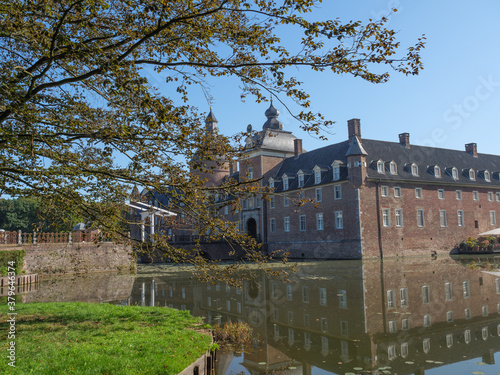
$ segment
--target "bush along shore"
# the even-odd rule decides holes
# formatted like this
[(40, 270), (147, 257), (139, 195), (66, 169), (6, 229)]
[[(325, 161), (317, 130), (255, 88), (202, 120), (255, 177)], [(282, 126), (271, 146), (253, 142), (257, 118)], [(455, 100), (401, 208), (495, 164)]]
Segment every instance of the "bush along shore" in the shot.
[[(192, 317), (188, 312), (159, 307), (121, 306), (106, 304), (79, 303), (51, 303), (15, 304), (15, 315), (8, 315), (10, 307), (6, 304), (0, 305), (0, 323), (3, 328), (0, 332), (0, 348), (3, 355), (0, 359), (0, 373), (11, 374), (121, 374), (177, 374), (192, 363), (211, 347), (212, 337), (206, 333), (206, 328), (199, 319)], [(8, 357), (14, 353), (14, 360)]]

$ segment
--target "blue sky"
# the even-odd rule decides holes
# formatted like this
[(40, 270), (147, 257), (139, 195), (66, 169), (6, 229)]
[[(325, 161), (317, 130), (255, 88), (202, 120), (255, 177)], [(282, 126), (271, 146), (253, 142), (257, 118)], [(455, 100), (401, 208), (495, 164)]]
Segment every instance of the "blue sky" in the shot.
[[(314, 73), (304, 69), (296, 70), (296, 77), (303, 82), (312, 99), (313, 108), (337, 123), (327, 141), (319, 141), (300, 130), (298, 122), (291, 117), (279, 103), (274, 103), (281, 113), (280, 118), (285, 128), (304, 140), (304, 147), (309, 150), (345, 140), (347, 136), (347, 119), (360, 118), (363, 138), (397, 141), (399, 133), (410, 132), (410, 143), (462, 150), (465, 143), (476, 142), (480, 153), (500, 154), (497, 136), (500, 96), (500, 28), (498, 22), (500, 7), (498, 0), (463, 1), (395, 0), (375, 0), (343, 1), (325, 0), (325, 4), (313, 15), (322, 18), (365, 21), (387, 15), (393, 6), (399, 11), (391, 16), (388, 26), (396, 30), (403, 47), (412, 46), (423, 33), (428, 40), (423, 54), (424, 69), (418, 77), (394, 74), (388, 83), (375, 85), (347, 75), (340, 76), (327, 73)], [(245, 130), (248, 124), (260, 130), (266, 119), (264, 115), (268, 103), (255, 103), (251, 97), (241, 103), (237, 81), (226, 79), (211, 80), (213, 102), (208, 102), (200, 90), (194, 90), (189, 103), (206, 112), (212, 105), (222, 133), (229, 135)]]

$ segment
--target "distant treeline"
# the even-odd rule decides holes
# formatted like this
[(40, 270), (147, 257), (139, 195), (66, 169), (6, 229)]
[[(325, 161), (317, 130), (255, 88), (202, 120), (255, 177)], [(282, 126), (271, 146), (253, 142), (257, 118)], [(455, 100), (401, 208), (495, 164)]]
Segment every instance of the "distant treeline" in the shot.
[(71, 231), (73, 226), (77, 223), (85, 220), (69, 211), (58, 212), (56, 216), (53, 212), (49, 212), (50, 208), (42, 205), (38, 199), (30, 198), (19, 198), (17, 199), (0, 199), (0, 228), (9, 231), (15, 231), (20, 230), (23, 232), (31, 232), (35, 230), (43, 232), (50, 232)]

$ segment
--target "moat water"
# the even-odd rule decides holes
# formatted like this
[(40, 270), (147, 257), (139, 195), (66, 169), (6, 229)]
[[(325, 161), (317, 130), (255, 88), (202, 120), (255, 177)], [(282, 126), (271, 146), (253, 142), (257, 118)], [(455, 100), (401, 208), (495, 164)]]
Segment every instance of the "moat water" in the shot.
[(36, 290), (23, 295), (24, 302), (74, 301), (105, 302), (126, 305), (163, 306), (189, 311), (212, 325), (228, 322), (247, 322), (253, 329), (254, 341), (251, 347), (231, 353), (218, 353), (217, 374), (302, 374), (307, 375), (365, 373), (370, 371), (381, 374), (500, 374), (500, 257), (466, 258), (440, 257), (436, 259), (413, 258), (378, 261), (331, 261), (299, 263), (290, 283), (284, 283), (258, 270), (250, 271), (252, 278), (237, 288), (222, 283), (210, 285), (197, 281), (187, 267), (168, 265), (139, 265), (138, 276), (110, 275), (70, 277), (42, 281)]

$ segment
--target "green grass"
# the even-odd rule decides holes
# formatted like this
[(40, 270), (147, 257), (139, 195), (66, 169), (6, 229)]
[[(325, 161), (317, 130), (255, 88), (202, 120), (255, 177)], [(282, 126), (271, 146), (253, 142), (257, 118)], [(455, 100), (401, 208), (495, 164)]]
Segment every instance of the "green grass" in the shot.
[(8, 363), (7, 353), (9, 342), (7, 335), (7, 305), (0, 306), (0, 355), (0, 373), (11, 374), (172, 374), (177, 374), (194, 361), (207, 350), (212, 338), (189, 329), (197, 327), (201, 323), (187, 312), (157, 307), (117, 306), (105, 304), (71, 303), (41, 303), (39, 304), (16, 304), (16, 367), (12, 368)]
[(5, 276), (8, 274), (9, 266), (14, 265), (16, 275), (20, 275), (21, 271), (25, 254), (25, 250), (0, 250), (0, 272), (1, 276)]

